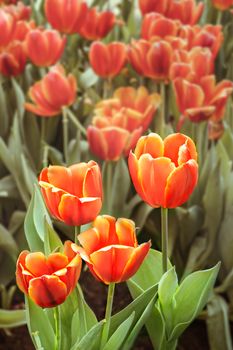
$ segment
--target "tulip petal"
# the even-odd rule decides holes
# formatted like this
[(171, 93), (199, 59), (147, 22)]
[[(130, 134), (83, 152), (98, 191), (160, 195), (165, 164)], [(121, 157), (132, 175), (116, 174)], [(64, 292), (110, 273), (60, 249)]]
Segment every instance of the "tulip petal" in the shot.
[(121, 218), (119, 218), (116, 222), (116, 233), (118, 237), (119, 241), (119, 244), (122, 245), (134, 247), (138, 246), (137, 245), (137, 241), (135, 233), (135, 224), (132, 220)]
[(44, 254), (40, 252), (36, 252), (27, 254), (25, 260), (25, 265), (26, 269), (36, 277), (43, 275), (49, 274), (51, 273), (51, 269), (47, 262), (47, 260)]
[(182, 145), (186, 145), (190, 155), (190, 159), (198, 160), (197, 159), (197, 154), (195, 145), (191, 138), (183, 134), (179, 133), (173, 133), (175, 134), (168, 135), (164, 140), (164, 156), (170, 158), (173, 163), (177, 166), (179, 165), (178, 162), (180, 148)]
[(153, 158), (162, 157), (164, 152), (164, 148), (163, 141), (159, 135), (154, 133), (150, 133), (149, 135), (141, 137), (138, 142), (134, 153), (138, 160), (142, 154), (150, 154)]
[(52, 273), (65, 267), (68, 263), (68, 257), (61, 253), (53, 253), (49, 255), (47, 259), (47, 262), (52, 272)]
[(25, 268), (25, 261), (26, 257), (29, 253), (29, 251), (22, 251), (19, 256), (16, 266), (16, 281), (19, 288), (22, 292), (27, 294), (28, 292), (28, 287), (30, 279), (33, 278), (33, 275), (31, 275), (23, 273), (23, 271)]
[(47, 276), (49, 275), (36, 278), (32, 279), (29, 284), (29, 288), (28, 290), (30, 298), (38, 305), (43, 308), (54, 307), (64, 302), (67, 296), (67, 289), (65, 284), (56, 276)]
[(165, 203), (164, 208), (173, 208), (181, 205), (186, 202), (193, 191), (197, 183), (198, 175), (198, 166), (195, 160), (189, 160), (188, 162), (183, 164), (175, 169), (168, 178), (165, 196)]

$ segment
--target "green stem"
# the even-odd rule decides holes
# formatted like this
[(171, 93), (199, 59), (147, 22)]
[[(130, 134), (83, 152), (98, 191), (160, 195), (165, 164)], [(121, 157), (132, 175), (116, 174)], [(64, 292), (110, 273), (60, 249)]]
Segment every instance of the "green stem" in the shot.
[(105, 189), (105, 193), (104, 193), (106, 205), (107, 212), (110, 216), (111, 215), (112, 205), (112, 183), (113, 169), (113, 165), (111, 161), (105, 161), (104, 166), (104, 170), (105, 176), (104, 181)]
[(222, 19), (223, 11), (221, 11), (219, 10), (217, 14), (217, 18), (216, 23), (217, 25), (221, 25), (222, 21)]
[(45, 118), (41, 118), (41, 142), (40, 140), (41, 148), (41, 159), (42, 165), (43, 167), (47, 167), (48, 149), (48, 147), (46, 143), (46, 120)]
[(100, 349), (103, 349), (108, 339), (110, 326), (110, 322), (112, 310), (113, 301), (115, 288), (115, 283), (110, 283), (108, 289), (107, 303), (106, 307), (105, 318), (106, 322), (103, 329), (101, 341)]
[(59, 308), (58, 306), (54, 308), (54, 313), (55, 329), (55, 350), (59, 350), (60, 338), (60, 330), (59, 313)]
[(80, 234), (81, 230), (81, 226), (75, 226), (75, 235), (74, 240), (77, 245), (79, 243), (77, 235), (78, 236)]
[(161, 221), (162, 239), (162, 257), (163, 269), (163, 273), (167, 272), (167, 268), (168, 252), (168, 209), (166, 208), (162, 208), (161, 206)]
[(86, 138), (86, 130), (80, 122), (71, 111), (70, 109), (65, 110), (67, 111), (67, 114), (69, 118), (76, 127), (79, 131), (80, 129), (80, 131)]
[(158, 132), (159, 132), (161, 137), (165, 136), (164, 135), (165, 117), (165, 111), (166, 95), (165, 84), (166, 83), (162, 82), (160, 84), (160, 90), (161, 100), (160, 112), (159, 121)]
[(63, 120), (62, 118), (63, 124), (63, 143), (64, 159), (67, 166), (68, 158), (68, 122), (67, 109), (65, 108), (63, 108)]

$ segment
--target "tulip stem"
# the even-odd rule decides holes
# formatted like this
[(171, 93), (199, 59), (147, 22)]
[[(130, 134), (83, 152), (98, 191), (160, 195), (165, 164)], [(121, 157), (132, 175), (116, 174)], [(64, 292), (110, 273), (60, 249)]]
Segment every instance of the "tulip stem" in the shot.
[(162, 259), (163, 273), (166, 273), (167, 271), (168, 250), (168, 209), (166, 208), (161, 208), (161, 221), (162, 239)]
[(56, 336), (55, 343), (55, 350), (59, 350), (60, 338), (60, 319), (59, 310), (59, 306), (58, 306), (54, 308), (54, 313), (55, 329), (55, 338)]
[(67, 113), (69, 118), (77, 128), (83, 135), (84, 136), (86, 137), (86, 130), (80, 122), (71, 111), (72, 110), (67, 109)]
[(63, 126), (63, 143), (64, 159), (67, 166), (68, 160), (68, 122), (67, 109), (65, 108), (63, 108), (63, 120), (62, 118)]
[(108, 339), (110, 326), (110, 322), (112, 310), (113, 301), (115, 288), (115, 283), (110, 283), (108, 289), (107, 303), (106, 307), (105, 318), (106, 322), (103, 329), (101, 341), (100, 349), (103, 349)]
[(165, 112), (166, 94), (165, 84), (166, 83), (162, 82), (160, 84), (161, 105), (160, 108), (160, 113), (158, 127), (158, 132), (159, 132), (161, 137), (165, 136), (164, 135), (165, 117)]
[(217, 14), (217, 18), (216, 23), (217, 25), (221, 25), (222, 19), (223, 11), (221, 11), (219, 10)]
[(47, 166), (48, 150), (48, 146), (47, 146), (45, 138), (46, 134), (46, 120), (47, 119), (43, 118), (41, 120), (41, 153), (42, 166), (45, 167)]
[(75, 226), (75, 238), (74, 236), (75, 239), (74, 240), (77, 245), (79, 243), (78, 238), (79, 233), (80, 235), (81, 230), (81, 226)]

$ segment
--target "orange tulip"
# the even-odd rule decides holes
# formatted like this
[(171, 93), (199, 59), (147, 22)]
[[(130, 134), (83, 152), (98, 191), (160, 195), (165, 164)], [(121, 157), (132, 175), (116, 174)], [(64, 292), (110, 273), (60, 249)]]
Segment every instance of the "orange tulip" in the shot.
[(170, 3), (170, 0), (139, 0), (139, 3), (140, 9), (143, 15), (144, 15), (151, 12), (155, 12), (163, 14), (166, 14), (168, 8)]
[(197, 5), (195, 0), (172, 0), (170, 4), (166, 13), (166, 17), (173, 19), (177, 19), (181, 21), (181, 23), (186, 24), (194, 25), (198, 22), (202, 14), (204, 7), (204, 3), (200, 1)]
[(24, 41), (27, 35), (31, 30), (35, 29), (36, 25), (34, 21), (30, 21), (20, 20), (21, 21), (17, 21), (16, 24), (15, 30), (13, 35), (12, 40)]
[(26, 103), (25, 108), (29, 111), (43, 117), (55, 116), (61, 113), (63, 107), (68, 106), (74, 103), (76, 96), (77, 85), (75, 77), (71, 73), (66, 77), (64, 69), (60, 64), (51, 68), (49, 72), (38, 82), (33, 85), (29, 90), (29, 95), (33, 103)]
[(170, 71), (170, 79), (173, 80), (178, 77), (180, 77), (193, 82), (198, 82), (204, 76), (212, 74), (214, 70), (214, 58), (211, 52), (208, 48), (195, 47), (190, 51), (180, 50), (176, 50), (174, 53), (173, 63), (172, 63)]
[(227, 100), (233, 90), (233, 82), (226, 80), (221, 81), (220, 83), (216, 84), (216, 80), (214, 75), (204, 76), (206, 77), (201, 78), (199, 84), (191, 83), (181, 78), (174, 79), (174, 87), (177, 104), (180, 112), (184, 116), (189, 118), (193, 122), (200, 122), (209, 119), (213, 121), (217, 121), (222, 119), (224, 115)]
[(53, 28), (63, 33), (70, 34), (78, 33), (83, 24), (84, 24), (88, 9), (87, 4), (82, 0), (45, 0), (45, 14), (48, 21)]
[(15, 29), (16, 23), (16, 22), (13, 16), (12, 16), (1, 9), (0, 10), (0, 34), (1, 32), (0, 39), (0, 48), (7, 46), (11, 41), (13, 37)]
[(73, 165), (67, 168), (62, 166), (52, 166), (43, 169), (39, 177), (39, 182), (45, 202), (52, 216), (65, 223), (68, 225), (79, 226), (93, 221), (100, 211), (102, 204), (102, 183), (100, 169), (96, 162), (92, 161), (86, 163), (81, 163)]
[(174, 208), (181, 205), (186, 202), (193, 191), (197, 183), (198, 175), (197, 154), (195, 146), (192, 140), (187, 136), (178, 133), (167, 136), (163, 141), (158, 134), (152, 133), (147, 136), (141, 137), (138, 142), (135, 151), (130, 153), (129, 158), (129, 170), (134, 185), (137, 192), (146, 203), (153, 207)]
[(22, 42), (17, 41), (13, 41), (1, 54), (0, 52), (0, 71), (3, 75), (8, 76), (16, 76), (22, 73), (24, 70), (26, 63), (27, 58), (24, 46)]
[(127, 60), (127, 55), (126, 48), (125, 44), (118, 42), (112, 42), (109, 44), (105, 44), (99, 41), (95, 41), (97, 42), (93, 42), (90, 48), (89, 57), (90, 63), (93, 69), (97, 75), (103, 78), (112, 78), (119, 74), (125, 65)]
[(150, 40), (154, 41), (160, 39), (165, 39), (171, 37), (175, 37), (178, 36), (178, 32), (181, 25), (179, 21), (172, 20), (165, 17), (157, 13), (151, 13), (146, 15), (143, 19), (141, 33), (141, 37), (146, 40)]
[(133, 221), (123, 218), (117, 220), (111, 216), (103, 215), (105, 216), (98, 216), (92, 225), (94, 227), (82, 233), (77, 237), (83, 248), (73, 244), (72, 247), (75, 252), (80, 254), (82, 258), (87, 264), (92, 274), (99, 280), (107, 284), (124, 282), (134, 275), (137, 271), (145, 258), (150, 248), (150, 242), (144, 243), (138, 246), (135, 230), (135, 225)]
[(31, 30), (28, 34), (26, 38), (26, 42), (25, 42), (27, 54), (34, 65), (38, 66), (47, 67), (55, 64), (59, 60), (63, 53), (65, 46), (66, 42), (66, 38), (61, 36), (56, 30), (45, 30), (43, 31), (39, 29), (34, 29), (36, 30)]
[(26, 294), (38, 305), (43, 308), (47, 308), (54, 307), (64, 302), (68, 295), (72, 292), (76, 285), (80, 275), (82, 262), (80, 256), (74, 253), (71, 247), (72, 242), (66, 240), (63, 253), (53, 253), (46, 257), (42, 252), (35, 252), (31, 253), (28, 251), (23, 251), (19, 256), (16, 269), (16, 279), (19, 289)]
[(151, 95), (150, 96), (146, 88), (142, 87), (135, 89), (131, 87), (124, 87), (116, 90), (112, 98), (98, 103), (94, 111), (95, 114), (92, 122), (92, 126), (89, 126), (87, 130), (88, 139), (90, 147), (93, 153), (103, 160), (118, 160), (122, 154), (127, 156), (131, 148), (135, 147), (137, 140), (148, 127), (157, 109), (161, 102), (160, 96), (156, 93)]
[(187, 40), (188, 45), (187, 49), (191, 50), (190, 49), (197, 46), (205, 48), (209, 48), (213, 54), (214, 57), (216, 57), (222, 44), (224, 39), (222, 30), (222, 26), (218, 25), (206, 25), (202, 27), (198, 26), (185, 26), (181, 27), (179, 35), (182, 39)]
[(97, 12), (96, 8), (92, 8), (90, 9), (89, 9), (84, 23), (80, 29), (79, 34), (88, 40), (98, 40), (103, 38), (111, 31), (114, 26), (116, 22), (115, 16), (111, 11)]
[(233, 7), (233, 0), (212, 0), (212, 2), (213, 6), (217, 8), (218, 10), (223, 11), (229, 9), (232, 5)]
[(133, 40), (129, 48), (128, 56), (131, 64), (135, 71), (140, 75), (154, 79), (159, 80), (163, 80), (167, 81), (169, 77), (169, 72), (170, 68), (173, 58), (173, 49), (170, 43), (166, 41), (162, 40), (152, 43), (148, 41), (142, 39), (138, 41)]

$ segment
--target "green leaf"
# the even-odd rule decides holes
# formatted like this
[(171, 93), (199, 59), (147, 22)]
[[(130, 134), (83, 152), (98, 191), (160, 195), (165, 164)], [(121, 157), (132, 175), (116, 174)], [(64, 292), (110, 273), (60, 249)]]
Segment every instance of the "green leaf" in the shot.
[(187, 327), (199, 314), (203, 308), (206, 304), (209, 298), (216, 280), (217, 275), (219, 270), (220, 264), (218, 264), (212, 268), (207, 270), (199, 271), (193, 273), (185, 278), (179, 287), (174, 295), (173, 306), (174, 306), (171, 311), (173, 318), (173, 331), (169, 335), (169, 340), (176, 339), (180, 336)]
[(16, 261), (16, 258), (18, 253), (18, 249), (15, 241), (12, 236), (8, 230), (4, 228), (4, 226), (0, 224), (0, 249), (5, 251), (8, 255), (9, 254), (13, 261)]
[(25, 296), (26, 313), (26, 317), (29, 331), (33, 341), (34, 341), (33, 334), (38, 334), (41, 344), (46, 350), (48, 349), (52, 349), (54, 348), (55, 340), (55, 336), (53, 328), (44, 310), (35, 304), (33, 302), (30, 298), (26, 297)]
[(72, 344), (79, 342), (92, 327), (98, 323), (96, 322), (98, 322), (94, 313), (87, 304), (84, 299), (84, 297), (81, 289), (79, 285), (77, 287), (77, 307), (75, 312), (73, 313), (71, 329), (72, 339)]
[(122, 345), (126, 337), (133, 322), (135, 316), (135, 312), (131, 312), (133, 313), (123, 322), (122, 323), (113, 334), (108, 341), (103, 350), (116, 350), (121, 349), (121, 345)]
[(0, 328), (13, 328), (27, 324), (26, 323), (26, 314), (25, 310), (6, 310), (0, 309)]
[(16, 79), (13, 78), (11, 79), (14, 90), (16, 97), (17, 105), (17, 109), (20, 118), (23, 118), (24, 112), (25, 111), (24, 107), (25, 99), (25, 95), (21, 87), (18, 83)]
[(110, 336), (113, 334), (123, 321), (131, 315), (133, 311), (135, 311), (134, 326), (137, 322), (141, 316), (143, 312), (149, 303), (155, 296), (157, 292), (157, 285), (154, 285), (139, 296), (124, 309), (123, 310), (111, 317), (110, 332)]
[(86, 335), (82, 338), (80, 342), (79, 342), (73, 346), (72, 346), (71, 350), (97, 350), (98, 348), (96, 347), (99, 341), (105, 321), (103, 321), (105, 320), (101, 321), (91, 328)]
[(94, 72), (92, 69), (93, 68), (88, 68), (84, 73), (80, 74), (79, 78), (82, 88), (87, 89), (96, 84), (99, 78)]
[(53, 228), (48, 222), (46, 217), (44, 217), (44, 227), (45, 231), (44, 242), (44, 250), (46, 255), (50, 254), (52, 252), (58, 248), (60, 248), (63, 246), (62, 242), (59, 237), (55, 230)]
[(210, 346), (212, 350), (231, 350), (233, 347), (232, 343), (230, 325), (230, 321), (228, 316), (229, 310), (228, 306), (225, 300), (221, 297), (215, 294), (211, 299), (207, 306), (207, 314), (208, 312), (207, 321), (207, 327)]
[[(130, 284), (130, 280), (131, 281), (135, 282), (142, 290), (146, 290), (152, 286), (159, 282), (163, 274), (162, 259), (162, 253), (153, 249), (150, 249), (150, 250), (144, 261), (141, 266), (137, 272), (129, 281)], [(172, 266), (170, 262), (168, 262), (168, 268), (169, 270)]]
[(34, 198), (33, 209), (33, 220), (38, 236), (42, 239), (40, 240), (44, 241), (45, 232), (44, 227), (44, 219), (45, 217), (47, 221), (51, 226), (51, 220), (48, 213), (47, 209), (43, 200), (43, 198), (40, 189), (39, 190), (38, 186), (35, 186)]

